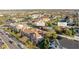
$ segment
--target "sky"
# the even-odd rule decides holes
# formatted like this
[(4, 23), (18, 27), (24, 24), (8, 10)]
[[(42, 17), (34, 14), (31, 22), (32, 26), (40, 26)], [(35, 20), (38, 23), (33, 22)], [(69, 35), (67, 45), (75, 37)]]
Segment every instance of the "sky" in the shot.
[(79, 4), (79, 0), (0, 0), (0, 9), (63, 9), (61, 8), (68, 9), (74, 9), (72, 8), (77, 9), (79, 8), (79, 6), (78, 8)]

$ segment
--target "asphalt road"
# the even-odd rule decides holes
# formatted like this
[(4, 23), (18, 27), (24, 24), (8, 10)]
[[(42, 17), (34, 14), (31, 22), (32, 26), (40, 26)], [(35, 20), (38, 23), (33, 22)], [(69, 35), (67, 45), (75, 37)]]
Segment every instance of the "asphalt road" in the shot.
[(61, 38), (63, 39), (59, 40), (61, 46), (62, 46), (68, 49), (79, 49), (79, 41), (71, 40), (65, 38)]
[(27, 49), (28, 48), (24, 45), (18, 40), (14, 37), (9, 34), (9, 38), (10, 37), (14, 40), (16, 44), (22, 46), (19, 48), (23, 49)]
[[(8, 47), (11, 49), (19, 49), (19, 47), (17, 46), (17, 44), (13, 41), (13, 43), (11, 43), (9, 42), (10, 39), (8, 36), (6, 36), (4, 32), (1, 31), (0, 32), (2, 32), (2, 33), (0, 33), (0, 36), (3, 41), (7, 44)], [(3, 33), (3, 34), (2, 33)]]

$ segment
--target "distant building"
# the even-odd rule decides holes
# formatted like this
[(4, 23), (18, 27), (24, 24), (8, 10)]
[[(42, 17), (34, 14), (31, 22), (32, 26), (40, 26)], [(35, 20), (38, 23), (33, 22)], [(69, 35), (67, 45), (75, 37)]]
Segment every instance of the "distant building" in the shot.
[(34, 25), (39, 26), (45, 26), (45, 22), (41, 21), (37, 21), (39, 22), (35, 22)]
[(38, 30), (34, 29), (24, 29), (23, 32), (27, 34), (27, 35), (31, 40), (32, 41), (37, 44), (38, 42), (42, 40), (43, 37), (39, 34)]
[(32, 28), (27, 25), (23, 24), (22, 24), (18, 24), (17, 23), (16, 28), (22, 30)]
[(42, 37), (43, 38), (39, 33), (43, 32), (42, 31), (38, 29), (30, 28), (27, 26), (23, 26), (25, 25), (18, 24), (16, 27), (16, 28), (21, 30), (22, 34), (30, 38), (31, 40), (32, 41), (37, 44), (40, 40), (41, 42)]
[(72, 20), (71, 17), (67, 23), (68, 26), (73, 26), (74, 24), (73, 18)]
[(41, 20), (45, 22), (50, 21), (49, 17), (42, 17)]
[(33, 19), (42, 17), (43, 16), (39, 13), (35, 13), (30, 15)]
[(38, 14), (34, 14), (30, 17), (34, 18), (38, 18), (40, 16)]
[(15, 27), (18, 29), (22, 29), (24, 26), (20, 24)]
[(41, 16), (43, 17), (38, 18), (34, 21), (34, 25), (39, 26), (45, 26), (45, 22), (51, 21), (50, 20), (50, 18), (46, 16)]
[(34, 33), (30, 33), (30, 37), (31, 41), (32, 41), (37, 44), (37, 43), (41, 41), (43, 37), (39, 34), (36, 32)]
[(23, 18), (18, 18), (15, 17), (11, 19), (16, 21), (14, 22), (19, 22), (23, 20)]
[(5, 21), (7, 24), (11, 23), (15, 23), (15, 21), (11, 19), (9, 19)]
[(60, 19), (60, 22), (58, 22), (58, 26), (62, 26), (65, 27), (74, 25), (73, 19), (68, 17), (69, 16), (65, 16), (65, 18)]
[(67, 22), (58, 22), (58, 26), (63, 27), (67, 27)]

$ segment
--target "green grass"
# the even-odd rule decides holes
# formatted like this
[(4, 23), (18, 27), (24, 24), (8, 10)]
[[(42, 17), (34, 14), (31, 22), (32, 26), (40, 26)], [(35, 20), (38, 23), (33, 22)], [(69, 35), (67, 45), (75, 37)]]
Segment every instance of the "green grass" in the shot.
[(16, 35), (14, 31), (12, 32), (11, 33), (11, 29), (3, 29), (8, 32), (10, 32), (8, 33), (12, 35), (17, 39), (19, 39), (19, 36), (17, 34)]

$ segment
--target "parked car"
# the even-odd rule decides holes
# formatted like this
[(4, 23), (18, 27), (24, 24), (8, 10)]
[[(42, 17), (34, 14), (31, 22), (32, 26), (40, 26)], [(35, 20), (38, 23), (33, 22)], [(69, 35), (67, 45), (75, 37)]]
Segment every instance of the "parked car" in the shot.
[(25, 48), (23, 44), (19, 43), (17, 45), (22, 49), (24, 49)]

